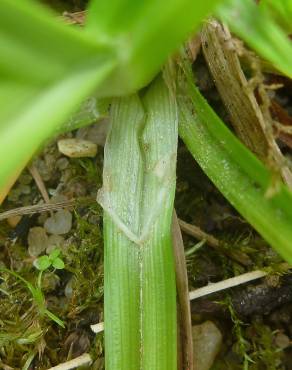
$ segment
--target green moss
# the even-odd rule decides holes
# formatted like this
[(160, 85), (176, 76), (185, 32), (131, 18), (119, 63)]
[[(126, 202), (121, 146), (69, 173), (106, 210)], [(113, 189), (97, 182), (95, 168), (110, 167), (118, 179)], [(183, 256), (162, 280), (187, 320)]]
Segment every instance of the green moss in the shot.
[(254, 320), (251, 325), (249, 329), (249, 340), (251, 344), (251, 350), (252, 348), (251, 357), (254, 362), (250, 368), (252, 370), (259, 370), (265, 368), (271, 370), (275, 370), (280, 369), (281, 362), (283, 355), (281, 350), (275, 346), (274, 339), (275, 334), (269, 326), (265, 325), (262, 320)]

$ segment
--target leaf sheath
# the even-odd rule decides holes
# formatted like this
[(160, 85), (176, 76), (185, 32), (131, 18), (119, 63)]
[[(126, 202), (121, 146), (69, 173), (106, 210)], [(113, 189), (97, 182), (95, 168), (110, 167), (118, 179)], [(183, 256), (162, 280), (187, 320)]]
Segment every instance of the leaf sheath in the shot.
[(171, 240), (171, 222), (175, 184), (175, 171), (177, 136), (177, 121), (176, 104), (161, 77), (152, 83), (142, 100), (136, 95), (127, 98), (117, 99), (113, 103), (111, 114), (111, 129), (105, 148), (104, 185), (98, 196), (99, 201), (105, 209), (105, 328), (106, 368), (112, 370), (119, 369), (136, 370), (140, 369), (167, 370), (176, 368), (176, 295), (174, 269)]

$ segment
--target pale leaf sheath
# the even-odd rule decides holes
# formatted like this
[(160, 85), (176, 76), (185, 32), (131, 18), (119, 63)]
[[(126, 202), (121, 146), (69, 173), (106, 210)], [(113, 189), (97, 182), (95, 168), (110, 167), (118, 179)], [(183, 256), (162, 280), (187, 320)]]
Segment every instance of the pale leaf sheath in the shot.
[(177, 144), (177, 117), (176, 104), (161, 76), (152, 83), (142, 100), (138, 95), (114, 100), (111, 111), (111, 129), (105, 148), (104, 185), (97, 198), (105, 209), (105, 329), (106, 369), (132, 370), (145, 369), (169, 370), (176, 368), (176, 298), (174, 268), (170, 233), (175, 185), (176, 152)]

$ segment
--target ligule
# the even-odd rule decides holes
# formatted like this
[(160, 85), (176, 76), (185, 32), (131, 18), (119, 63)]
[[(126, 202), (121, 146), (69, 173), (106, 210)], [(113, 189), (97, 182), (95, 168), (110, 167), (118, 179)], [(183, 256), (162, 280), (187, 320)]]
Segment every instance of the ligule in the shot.
[(146, 369), (169, 370), (176, 368), (176, 295), (174, 269), (170, 231), (175, 185), (175, 172), (177, 140), (177, 117), (176, 104), (162, 77), (158, 77), (150, 86), (142, 99), (137, 94), (127, 98), (115, 99), (111, 109), (111, 128), (105, 148), (104, 173), (104, 185), (98, 196), (98, 200), (104, 208), (105, 240), (105, 329), (106, 369)]

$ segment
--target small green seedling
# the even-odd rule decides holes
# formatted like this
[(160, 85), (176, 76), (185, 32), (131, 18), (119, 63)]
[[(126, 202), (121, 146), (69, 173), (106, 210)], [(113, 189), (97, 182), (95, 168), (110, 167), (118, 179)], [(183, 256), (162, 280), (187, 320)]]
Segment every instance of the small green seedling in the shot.
[(41, 272), (46, 270), (52, 266), (53, 268), (58, 269), (64, 269), (65, 266), (63, 261), (60, 257), (61, 251), (59, 248), (55, 248), (49, 255), (45, 255), (38, 258), (33, 263), (36, 268), (41, 271)]
[(34, 261), (34, 266), (40, 271), (37, 279), (37, 283), (35, 286), (21, 276), (17, 273), (6, 268), (0, 269), (1, 270), (8, 273), (12, 275), (24, 283), (24, 284), (28, 289), (31, 293), (34, 301), (38, 309), (40, 315), (49, 317), (52, 320), (59, 325), (64, 328), (65, 326), (62, 320), (46, 308), (46, 300), (41, 288), (42, 274), (45, 270), (52, 266), (56, 269), (64, 269), (64, 264), (63, 260), (59, 257), (61, 250), (56, 248), (47, 256), (42, 256), (38, 258)]

